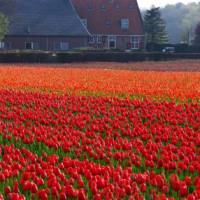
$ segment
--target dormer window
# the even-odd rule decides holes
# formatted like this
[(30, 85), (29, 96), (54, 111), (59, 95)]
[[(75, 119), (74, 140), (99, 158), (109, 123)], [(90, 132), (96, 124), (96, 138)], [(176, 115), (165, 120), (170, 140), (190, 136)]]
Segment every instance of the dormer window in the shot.
[(103, 5), (101, 5), (100, 9), (103, 11), (107, 10), (106, 9), (106, 7), (103, 3)]
[(31, 30), (30, 26), (28, 26), (26, 30), (27, 33), (30, 34)]
[(129, 29), (129, 19), (125, 18), (123, 19), (121, 19), (121, 29)]

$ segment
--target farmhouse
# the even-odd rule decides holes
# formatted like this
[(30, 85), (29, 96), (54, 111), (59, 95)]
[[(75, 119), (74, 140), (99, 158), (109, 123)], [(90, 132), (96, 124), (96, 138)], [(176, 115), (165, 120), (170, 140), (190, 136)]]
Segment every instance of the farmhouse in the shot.
[(77, 0), (72, 0), (73, 3), (79, 15), (82, 20), (82, 22), (92, 35), (89, 38), (89, 45), (98, 48), (105, 48), (134, 49), (139, 49), (144, 47), (144, 35), (143, 24), (140, 12), (138, 5), (137, 0)]
[(2, 12), (8, 16), (10, 24), (9, 27), (9, 31), (6, 36), (4, 42), (0, 46), (5, 49), (9, 49), (48, 50), (66, 50), (74, 48), (87, 46), (89, 33), (86, 28), (82, 23), (73, 6), (70, 0), (11, 0), (7, 1), (0, 1), (0, 12)]
[(122, 50), (129, 49), (140, 49), (144, 48), (144, 33), (142, 20), (139, 8), (136, 0), (55, 0), (9, 0), (9, 1), (0, 1), (0, 11), (7, 15), (10, 23), (8, 32), (3, 42), (0, 43), (0, 48), (7, 49), (48, 50), (67, 50), (80, 47), (85, 47), (90, 46), (96, 48), (106, 48), (113, 49), (117, 48)]

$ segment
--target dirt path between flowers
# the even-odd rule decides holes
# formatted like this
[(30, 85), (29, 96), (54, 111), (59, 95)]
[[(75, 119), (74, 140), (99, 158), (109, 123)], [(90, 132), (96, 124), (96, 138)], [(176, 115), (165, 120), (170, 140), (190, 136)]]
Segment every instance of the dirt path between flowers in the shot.
[(127, 63), (107, 62), (93, 62), (77, 63), (57, 64), (6, 64), (0, 64), (0, 67), (36, 67), (53, 68), (51, 67), (60, 68), (84, 68), (89, 69), (87, 68), (92, 68), (99, 69), (97, 68), (104, 69), (110, 69), (123, 70), (144, 71), (162, 71), (187, 72), (200, 72), (200, 60), (176, 60), (176, 61), (156, 62), (131, 62)]

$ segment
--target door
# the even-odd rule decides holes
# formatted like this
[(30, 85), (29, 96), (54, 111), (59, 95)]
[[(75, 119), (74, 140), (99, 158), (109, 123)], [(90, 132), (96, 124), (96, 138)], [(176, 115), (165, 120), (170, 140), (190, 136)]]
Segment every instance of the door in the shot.
[(116, 47), (116, 36), (108, 36), (108, 48), (111, 49), (115, 49)]

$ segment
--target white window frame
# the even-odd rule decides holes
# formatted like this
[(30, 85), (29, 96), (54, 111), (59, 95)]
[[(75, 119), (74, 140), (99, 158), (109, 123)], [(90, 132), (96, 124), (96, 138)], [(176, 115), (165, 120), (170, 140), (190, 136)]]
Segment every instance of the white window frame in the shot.
[(60, 42), (60, 50), (66, 51), (69, 50), (69, 43), (67, 42)]
[(94, 44), (95, 42), (95, 35), (91, 35), (93, 36), (89, 36), (88, 42), (91, 44)]
[[(33, 42), (25, 42), (25, 49), (28, 50), (33, 50), (34, 48), (34, 43)], [(28, 43), (31, 44), (31, 48), (29, 48), (31, 49), (27, 48), (27, 45)]]
[(131, 45), (131, 49), (139, 49), (140, 47), (141, 40), (141, 36), (133, 36), (135, 35), (131, 36), (130, 41)]
[(4, 49), (5, 47), (5, 42), (0, 42), (0, 49)]
[(97, 35), (96, 38), (98, 40), (96, 40), (98, 44), (100, 44), (104, 41), (102, 41), (102, 36), (101, 35)]
[(103, 38), (102, 35), (93, 35), (89, 37), (89, 43), (92, 44), (96, 44), (94, 43), (101, 44), (103, 42)]
[(116, 48), (117, 44), (117, 36), (115, 35), (108, 35), (108, 46), (109, 50), (111, 47), (110, 46), (110, 42), (114, 42), (115, 43), (115, 47), (112, 48)]
[(121, 19), (121, 29), (129, 29), (129, 19), (128, 18), (125, 18)]
[[(62, 42), (54, 42), (54, 50), (63, 51), (65, 51), (69, 50), (69, 43), (68, 42), (64, 42), (60, 41)], [(57, 44), (59, 46), (57, 49)]]

